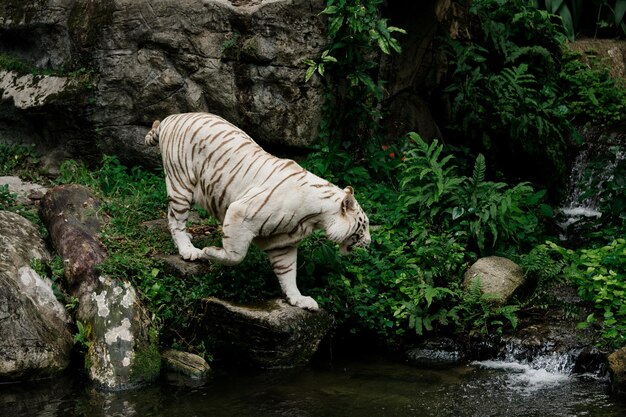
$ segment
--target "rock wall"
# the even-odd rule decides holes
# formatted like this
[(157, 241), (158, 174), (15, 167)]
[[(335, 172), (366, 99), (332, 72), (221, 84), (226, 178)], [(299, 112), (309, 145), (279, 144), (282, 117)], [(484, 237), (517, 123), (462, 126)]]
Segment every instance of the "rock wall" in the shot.
[[(157, 150), (143, 147), (143, 138), (153, 120), (178, 112), (207, 111), (221, 115), (242, 128), (261, 143), (297, 146), (311, 145), (316, 139), (321, 118), (326, 84), (317, 75), (305, 83), (305, 59), (316, 59), (328, 46), (326, 17), (321, 14), (326, 2), (318, 0), (0, 0), (0, 54), (19, 59), (37, 70), (38, 76), (27, 75), (31, 69), (3, 73), (0, 85), (0, 141), (31, 141), (48, 148), (64, 149), (70, 156), (96, 159), (101, 153), (116, 154), (126, 163), (159, 164)], [(443, 32), (458, 34), (462, 8), (454, 0), (429, 0), (410, 4), (389, 2), (383, 9), (391, 24), (405, 28), (408, 35), (398, 35), (404, 50), (403, 55), (371, 57), (379, 63), (379, 76), (385, 83), (386, 95), (382, 113), (389, 113), (385, 123), (390, 136), (400, 136), (413, 129), (427, 139), (440, 136), (439, 115), (445, 112), (445, 103), (439, 103), (439, 88), (447, 63), (437, 35)], [(54, 76), (42, 75), (42, 70), (52, 71)]]
[[(51, 147), (64, 147), (71, 155), (90, 156), (102, 152), (119, 155), (123, 159), (154, 163), (159, 160), (154, 151), (146, 153), (142, 141), (153, 119), (161, 119), (172, 113), (191, 111), (210, 111), (223, 116), (241, 127), (261, 142), (301, 146), (312, 143), (316, 137), (323, 101), (323, 89), (318, 79), (304, 83), (305, 68), (301, 61), (318, 56), (327, 44), (325, 19), (319, 14), (325, 3), (321, 0), (158, 0), (97, 0), (86, 2), (74, 0), (1, 0), (0, 5), (0, 53), (21, 59), (34, 67), (51, 69), (57, 71), (57, 84), (70, 83), (72, 78), (81, 77), (83, 91), (71, 91), (72, 103), (60, 103), (57, 92), (44, 97), (41, 88), (36, 93), (41, 99), (23, 104), (16, 95), (7, 93), (21, 88), (17, 74), (4, 74), (2, 113), (0, 120), (0, 140), (13, 141), (28, 137)], [(63, 134), (72, 125), (76, 134)]]

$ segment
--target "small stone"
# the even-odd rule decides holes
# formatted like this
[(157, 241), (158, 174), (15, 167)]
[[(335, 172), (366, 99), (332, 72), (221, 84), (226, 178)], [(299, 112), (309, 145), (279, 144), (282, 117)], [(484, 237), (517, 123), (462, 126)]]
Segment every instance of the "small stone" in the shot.
[(186, 376), (192, 379), (206, 379), (211, 370), (209, 364), (201, 357), (197, 355), (172, 349), (167, 349), (161, 353), (163, 367), (167, 370)]
[(626, 397), (626, 347), (624, 347), (611, 353), (608, 357), (609, 371), (611, 378), (611, 387), (614, 394), (624, 397)]

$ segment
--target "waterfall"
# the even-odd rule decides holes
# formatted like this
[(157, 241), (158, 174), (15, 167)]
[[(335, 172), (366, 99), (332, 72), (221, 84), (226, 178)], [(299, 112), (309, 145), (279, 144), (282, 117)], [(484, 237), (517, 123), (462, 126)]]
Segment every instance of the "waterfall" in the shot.
[(557, 349), (549, 343), (540, 347), (530, 349), (526, 346), (520, 346), (519, 341), (510, 341), (501, 348), (498, 358), (490, 360), (476, 361), (471, 364), (480, 368), (493, 370), (504, 373), (506, 380), (506, 384), (510, 389), (523, 394), (531, 394), (538, 390), (568, 383), (577, 378), (587, 378), (605, 380), (607, 376), (603, 365), (599, 363), (590, 369), (585, 367), (585, 372), (581, 372), (580, 367), (581, 357), (583, 350), (578, 348), (570, 349)]
[(623, 171), (623, 165), (626, 161), (626, 155), (625, 138), (623, 134), (602, 134), (592, 128), (584, 132), (586, 145), (579, 152), (573, 162), (569, 178), (568, 192), (558, 211), (557, 224), (561, 230), (560, 239), (565, 242), (575, 242), (581, 239), (586, 232), (598, 230), (606, 220), (607, 213), (603, 213), (603, 208), (609, 203), (607, 199), (611, 198), (610, 187), (616, 179), (616, 174)]

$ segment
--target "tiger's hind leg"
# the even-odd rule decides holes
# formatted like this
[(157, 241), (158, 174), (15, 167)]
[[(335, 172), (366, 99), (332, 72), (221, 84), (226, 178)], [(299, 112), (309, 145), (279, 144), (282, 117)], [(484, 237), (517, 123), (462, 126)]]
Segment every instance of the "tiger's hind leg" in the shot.
[(289, 304), (302, 308), (315, 311), (319, 309), (317, 302), (311, 297), (302, 295), (297, 287), (296, 279), (297, 273), (297, 247), (286, 247), (267, 250), (268, 255), (273, 269), (278, 278), (282, 290)]
[(230, 205), (225, 214), (224, 221), (222, 227), (223, 232), (222, 247), (211, 246), (204, 248), (202, 257), (214, 262), (230, 266), (238, 264), (244, 260), (251, 242), (255, 236), (255, 232), (251, 226), (245, 219), (245, 205), (238, 202), (235, 202)]
[(189, 214), (193, 193), (189, 190), (183, 189), (179, 184), (179, 187), (173, 187), (169, 178), (170, 177), (166, 177), (166, 183), (169, 202), (168, 207), (168, 224), (172, 238), (180, 254), (183, 259), (192, 261), (203, 257), (203, 252), (192, 244), (191, 240), (191, 236), (187, 231), (187, 221)]

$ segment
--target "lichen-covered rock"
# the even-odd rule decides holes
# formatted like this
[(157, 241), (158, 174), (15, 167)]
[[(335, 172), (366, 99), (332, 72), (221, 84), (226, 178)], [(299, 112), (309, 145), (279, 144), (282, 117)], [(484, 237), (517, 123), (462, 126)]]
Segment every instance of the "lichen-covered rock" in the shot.
[(97, 387), (108, 390), (121, 390), (138, 386), (155, 379), (160, 373), (160, 358), (156, 345), (156, 337), (150, 335), (150, 320), (133, 287), (125, 279), (102, 276), (97, 266), (105, 260), (107, 253), (97, 237), (102, 220), (99, 202), (84, 186), (66, 185), (52, 188), (41, 201), (41, 215), (50, 233), (53, 244), (65, 263), (65, 275), (68, 291), (80, 300), (76, 318), (81, 321), (89, 347), (85, 358), (90, 378)]
[(160, 361), (155, 339), (150, 341), (147, 325), (149, 321), (133, 287), (127, 282), (104, 277), (99, 277), (100, 285), (91, 295), (91, 304), (96, 306), (96, 314), (89, 318), (91, 345), (86, 355), (86, 363), (90, 364), (88, 370), (90, 378), (101, 388), (112, 390), (132, 388), (153, 380), (160, 374)]
[(513, 294), (525, 281), (525, 277), (520, 266), (506, 258), (495, 256), (491, 256), (478, 259), (468, 270), (464, 275), (463, 286), (466, 290), (470, 289), (475, 281), (479, 279), (482, 293), (494, 295), (498, 299), (494, 301), (506, 302)]
[(14, 106), (19, 109), (28, 109), (41, 107), (64, 96), (73, 96), (75, 90), (82, 88), (79, 82), (76, 78), (44, 75), (33, 75), (31, 74), (21, 75), (11, 71), (0, 70), (0, 90), (2, 100), (12, 100)]
[(271, 300), (251, 305), (238, 305), (214, 298), (202, 299), (200, 326), (208, 337), (210, 345), (215, 347), (214, 355), (218, 359), (224, 359), (262, 368), (289, 368), (306, 364), (317, 350), (320, 342), (332, 327), (333, 319), (331, 315), (324, 311), (313, 312), (290, 305), (282, 299)]
[(69, 365), (73, 342), (69, 327), (70, 319), (63, 306), (56, 298), (52, 289), (52, 280), (39, 275), (31, 266), (32, 259), (49, 259), (50, 256), (36, 226), (24, 218), (12, 212), (0, 211), (0, 377), (0, 381), (17, 380), (33, 376), (43, 376), (57, 374)]

